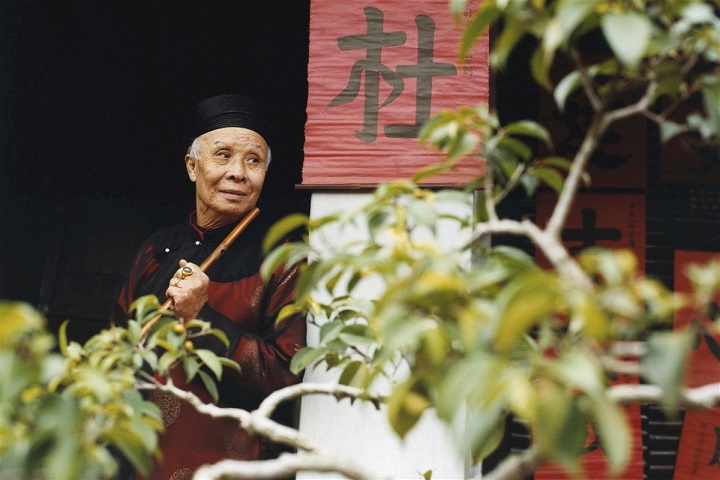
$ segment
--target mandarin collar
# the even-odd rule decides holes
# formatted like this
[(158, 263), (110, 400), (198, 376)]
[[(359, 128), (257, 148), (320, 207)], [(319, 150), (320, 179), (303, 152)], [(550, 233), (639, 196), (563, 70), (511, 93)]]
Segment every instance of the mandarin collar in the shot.
[(196, 211), (192, 211), (188, 217), (188, 223), (199, 239), (206, 244), (219, 244), (233, 229), (240, 221), (240, 220), (215, 228), (203, 228), (197, 225), (197, 218)]

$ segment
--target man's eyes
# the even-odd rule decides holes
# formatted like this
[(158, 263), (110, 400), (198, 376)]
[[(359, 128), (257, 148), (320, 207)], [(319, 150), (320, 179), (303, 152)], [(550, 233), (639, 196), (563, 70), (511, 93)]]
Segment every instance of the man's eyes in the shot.
[[(214, 153), (216, 158), (220, 158), (226, 160), (230, 159), (232, 157), (232, 153), (223, 151), (221, 152)], [(255, 156), (251, 156), (246, 159), (246, 162), (254, 164), (258, 164), (263, 162), (262, 161), (259, 157)]]

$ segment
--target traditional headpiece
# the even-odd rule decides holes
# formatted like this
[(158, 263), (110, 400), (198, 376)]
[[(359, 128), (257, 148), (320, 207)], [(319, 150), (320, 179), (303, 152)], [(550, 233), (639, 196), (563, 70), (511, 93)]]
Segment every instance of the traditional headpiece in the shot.
[(198, 103), (193, 110), (193, 119), (191, 135), (193, 139), (210, 131), (226, 127), (240, 127), (252, 130), (262, 136), (266, 143), (270, 146), (272, 133), (269, 125), (263, 116), (255, 100), (247, 96), (236, 94), (227, 94), (209, 98)]

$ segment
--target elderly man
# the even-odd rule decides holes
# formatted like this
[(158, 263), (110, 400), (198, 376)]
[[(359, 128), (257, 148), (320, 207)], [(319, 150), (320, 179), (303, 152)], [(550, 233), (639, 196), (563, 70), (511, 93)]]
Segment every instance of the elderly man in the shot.
[[(113, 323), (122, 324), (128, 317), (129, 304), (142, 295), (155, 294), (162, 302), (166, 296), (172, 298), (176, 315), (187, 320), (200, 318), (223, 330), (231, 341), (226, 355), (241, 364), (242, 374), (227, 369), (220, 385), (220, 406), (254, 409), (271, 391), (299, 382), (300, 378), (289, 371), (289, 363), (295, 352), (305, 345), (306, 325), (304, 317), (293, 316), (276, 325), (275, 319), (280, 309), (293, 300), (297, 267), (279, 269), (266, 284), (259, 273), (262, 260), (261, 242), (268, 226), (262, 215), (252, 222), (230, 248), (204, 274), (198, 266), (257, 203), (270, 159), (270, 130), (253, 100), (242, 95), (222, 95), (200, 102), (195, 109), (193, 140), (185, 159), (188, 176), (196, 188), (196, 209), (190, 214), (186, 223), (160, 230), (141, 245), (123, 282), (113, 314)], [(153, 478), (177, 480), (190, 477), (199, 466), (225, 458), (242, 459), (261, 459), (272, 455), (270, 446), (240, 429), (235, 421), (209, 419), (172, 395), (153, 392), (149, 397), (162, 409), (166, 430), (159, 441), (163, 459), (156, 467)], [(174, 384), (192, 391), (206, 401), (211, 401), (207, 392), (196, 382), (186, 383), (180, 367), (173, 372)], [(290, 421), (287, 410), (281, 421)], [(218, 352), (221, 345), (208, 345)]]

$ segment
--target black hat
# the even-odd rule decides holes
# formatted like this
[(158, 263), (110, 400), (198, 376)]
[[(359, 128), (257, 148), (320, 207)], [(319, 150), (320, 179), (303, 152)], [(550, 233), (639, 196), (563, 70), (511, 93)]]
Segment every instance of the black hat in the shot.
[(240, 127), (250, 129), (261, 135), (267, 144), (271, 144), (271, 128), (262, 115), (256, 101), (249, 97), (237, 94), (227, 94), (209, 98), (198, 103), (193, 110), (193, 120), (191, 134), (192, 139), (196, 138), (203, 134), (216, 129), (228, 127)]

